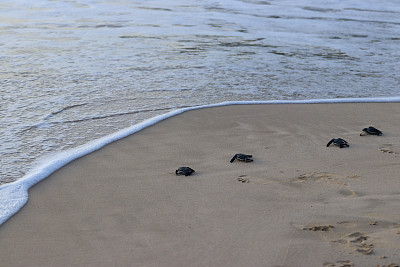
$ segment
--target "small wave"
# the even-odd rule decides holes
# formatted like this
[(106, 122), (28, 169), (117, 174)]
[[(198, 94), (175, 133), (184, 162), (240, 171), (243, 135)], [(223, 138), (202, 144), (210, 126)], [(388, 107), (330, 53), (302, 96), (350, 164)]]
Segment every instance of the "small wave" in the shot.
[(76, 27), (78, 28), (120, 28), (124, 27), (124, 25), (118, 24), (98, 24), (94, 25), (80, 25)]
[(47, 116), (43, 118), (45, 120), (55, 115), (62, 113), (64, 111), (74, 108), (84, 106), (88, 104), (89, 103), (82, 103), (84, 104), (80, 104), (72, 105), (68, 106), (61, 109), (53, 112)]
[(307, 51), (293, 51), (287, 52), (274, 50), (269, 52), (270, 53), (283, 56), (289, 57), (310, 58), (319, 57), (328, 60), (347, 60), (356, 61), (360, 59), (355, 57), (350, 56), (345, 53), (341, 51), (333, 51), (329, 50), (325, 51), (317, 51), (317, 49), (311, 49)]
[(388, 10), (378, 10), (368, 9), (352, 8), (344, 8), (344, 10), (360, 11), (361, 12), (371, 12), (386, 13), (399, 13), (394, 11)]
[(363, 23), (372, 23), (381, 24), (396, 25), (400, 25), (400, 22), (389, 21), (381, 20), (363, 20), (359, 19), (345, 18), (338, 18), (334, 19), (331, 19), (329, 20), (338, 21), (354, 22)]
[(151, 112), (160, 111), (170, 110), (170, 108), (161, 108), (159, 109), (153, 109), (141, 110), (126, 112), (117, 113), (105, 115), (95, 116), (87, 117), (79, 119), (74, 120), (58, 121), (49, 123), (51, 124), (55, 124), (74, 123), (88, 121), (93, 120), (97, 120), (109, 118), (118, 117), (126, 115), (130, 115), (134, 114)]
[[(135, 34), (131, 34), (133, 35), (121, 35), (120, 38), (125, 38), (127, 39), (132, 38), (132, 39), (136, 38), (140, 39), (144, 38), (149, 39), (163, 39), (162, 37), (156, 36), (141, 35)], [(153, 27), (161, 27), (158, 25), (153, 25)]]
[[(116, 113), (112, 114), (96, 116), (92, 116), (73, 120), (56, 121), (52, 121), (48, 122), (49, 121), (39, 123), (35, 125), (29, 126), (20, 131), (25, 132), (35, 128), (57, 124), (62, 124), (77, 123), (87, 121), (98, 120), (116, 117), (141, 113), (145, 113), (170, 110), (172, 108), (160, 108), (158, 109), (146, 109), (127, 112)], [(56, 112), (49, 115), (44, 118), (45, 120), (50, 118), (53, 115), (60, 113), (66, 109), (62, 109), (62, 110)], [(77, 105), (74, 107), (85, 105), (83, 104), (81, 105)], [(75, 106), (72, 106), (68, 108), (72, 108)]]
[(310, 7), (306, 6), (308, 7), (302, 7), (303, 10), (305, 10), (317, 12), (329, 13), (332, 12), (340, 12), (343, 10), (337, 9), (324, 8), (316, 7)]
[(271, 3), (266, 1), (262, 1), (250, 0), (241, 0), (241, 2), (252, 4), (263, 5), (271, 5)]
[(140, 6), (142, 7), (137, 7), (135, 8), (140, 9), (154, 11), (163, 11), (170, 12), (174, 10), (167, 8), (148, 7)]
[(301, 16), (279, 15), (269, 15), (251, 14), (247, 14), (255, 17), (264, 18), (275, 19), (296, 20), (310, 20), (331, 21), (347, 22), (368, 23), (384, 24), (391, 25), (400, 25), (400, 22), (383, 20), (370, 20), (358, 19), (342, 17), (332, 18), (334, 17), (316, 16)]
[(269, 48), (278, 48), (278, 46), (265, 44), (261, 43), (253, 43), (255, 42), (263, 40), (265, 38), (258, 38), (260, 39), (250, 40), (246, 40), (234, 42), (221, 42), (220, 41), (219, 46), (230, 47), (252, 47)]

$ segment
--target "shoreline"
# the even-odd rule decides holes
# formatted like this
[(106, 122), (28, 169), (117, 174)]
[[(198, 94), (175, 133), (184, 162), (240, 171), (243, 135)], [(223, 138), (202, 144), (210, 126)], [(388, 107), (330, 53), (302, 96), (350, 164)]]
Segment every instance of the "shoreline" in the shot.
[(46, 178), (54, 172), (78, 158), (85, 156), (103, 147), (112, 143), (158, 123), (159, 122), (185, 112), (200, 109), (235, 105), (284, 104), (297, 104), (350, 103), (395, 103), (400, 102), (400, 96), (398, 97), (359, 98), (323, 99), (299, 100), (281, 100), (259, 101), (231, 101), (199, 106), (183, 108), (176, 110), (151, 118), (127, 128), (120, 130), (115, 133), (90, 142), (84, 145), (79, 146), (73, 149), (59, 152), (38, 162), (34, 168), (22, 178), (14, 182), (0, 186), (0, 226), (23, 207), (28, 200), (28, 190), (37, 183)]
[[(249, 105), (233, 105), (188, 111), (164, 120), (68, 164), (31, 188), (28, 204), (0, 227), (0, 254), (5, 261), (20, 266), (34, 262), (42, 266), (84, 265), (89, 266), (117, 263), (121, 266), (133, 261), (139, 266), (197, 266), (225, 264), (232, 266), (258, 265), (266, 262), (271, 266), (321, 266), (326, 263), (347, 260), (362, 266), (371, 266), (391, 262), (399, 264), (400, 251), (395, 246), (399, 238), (400, 209), (395, 204), (399, 199), (397, 182), (400, 127), (393, 123), (399, 119), (400, 103), (349, 103)], [(361, 129), (371, 125), (383, 130), (384, 136), (359, 136)], [(350, 142), (350, 148), (325, 147), (328, 140), (341, 137)], [(235, 153), (253, 154), (254, 163), (228, 162)], [(197, 171), (193, 176), (174, 176), (176, 167), (188, 165)], [(249, 182), (241, 183), (239, 178)], [(359, 238), (361, 242), (351, 242)]]

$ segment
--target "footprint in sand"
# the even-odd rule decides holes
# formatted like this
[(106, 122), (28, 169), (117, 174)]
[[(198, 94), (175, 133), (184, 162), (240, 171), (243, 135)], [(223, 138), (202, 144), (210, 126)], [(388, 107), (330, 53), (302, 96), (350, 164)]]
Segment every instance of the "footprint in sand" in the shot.
[(250, 180), (246, 175), (242, 175), (237, 178), (237, 179), (239, 182), (246, 183), (250, 183)]
[(400, 145), (387, 144), (383, 144), (380, 148), (381, 152), (385, 153), (396, 154), (400, 154)]
[(321, 181), (339, 185), (340, 186), (339, 191), (339, 193), (345, 196), (357, 196), (357, 193), (349, 188), (347, 181), (349, 181), (349, 179), (357, 179), (361, 177), (357, 175), (352, 175), (346, 176), (338, 174), (326, 172), (312, 172), (314, 173), (303, 174), (298, 177), (299, 182), (308, 181), (314, 181), (319, 182)]
[(314, 173), (303, 174), (298, 177), (299, 180), (306, 181), (304, 180), (318, 181), (322, 180), (335, 182), (340, 181), (342, 181), (348, 178), (355, 179), (360, 178), (360, 176), (356, 175), (346, 176), (338, 174), (326, 172), (312, 172)]
[(359, 232), (354, 232), (344, 236), (344, 237), (338, 240), (335, 241), (337, 242), (348, 246), (351, 248), (356, 252), (360, 253), (364, 255), (370, 255), (373, 253), (373, 249), (374, 245), (371, 243), (366, 242), (370, 238), (365, 233)]
[[(322, 239), (332, 242), (334, 242), (346, 249), (351, 254), (368, 256), (373, 255), (382, 259), (390, 258), (398, 255), (398, 239), (395, 235), (399, 226), (398, 222), (376, 221), (367, 219), (362, 221), (337, 221), (335, 225), (325, 224), (314, 224), (307, 226), (292, 223), (292, 226), (299, 230), (320, 231)], [(337, 262), (327, 262), (322, 266), (354, 266), (352, 265), (344, 265), (347, 262), (339, 261)]]
[(251, 177), (247, 175), (240, 175), (237, 179), (238, 181), (242, 183), (246, 183), (257, 184), (264, 185), (269, 184), (274, 182), (270, 181), (269, 181), (265, 179), (259, 178)]
[(304, 227), (303, 230), (318, 231), (329, 231), (333, 229), (335, 227), (331, 225), (325, 225), (315, 224), (317, 225), (313, 225), (308, 227)]

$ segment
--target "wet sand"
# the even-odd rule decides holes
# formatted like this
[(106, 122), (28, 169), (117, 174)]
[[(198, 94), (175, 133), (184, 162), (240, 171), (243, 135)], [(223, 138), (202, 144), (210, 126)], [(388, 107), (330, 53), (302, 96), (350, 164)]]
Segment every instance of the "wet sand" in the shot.
[[(347, 103), (343, 104), (307, 104), (237, 105), (190, 111), (163, 121), (69, 164), (32, 188), (27, 206), (0, 227), (0, 252), (1, 266), (376, 266), (394, 263), (400, 264), (400, 114), (400, 103)], [(327, 142), (340, 136), (351, 144), (349, 148), (326, 147)], [(361, 129), (372, 125), (384, 132), (382, 136), (360, 136)], [(253, 162), (228, 162), (235, 153), (253, 154)], [(180, 166), (189, 166), (197, 171), (191, 176), (175, 176), (175, 170)]]

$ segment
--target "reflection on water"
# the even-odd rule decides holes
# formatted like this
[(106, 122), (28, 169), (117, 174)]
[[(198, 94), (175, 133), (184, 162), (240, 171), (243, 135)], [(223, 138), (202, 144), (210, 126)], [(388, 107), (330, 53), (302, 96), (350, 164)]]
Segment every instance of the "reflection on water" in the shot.
[(324, 3), (317, 1), (261, 1), (245, 0), (203, 1), (53, 1), (26, 1), (4, 2), (0, 4), (0, 133), (0, 154), (1, 162), (0, 183), (9, 182), (19, 178), (30, 169), (34, 161), (55, 152), (73, 147), (175, 108), (233, 100), (304, 99), (319, 98), (398, 96), (399, 83), (400, 5), (399, 1), (339, 1)]

